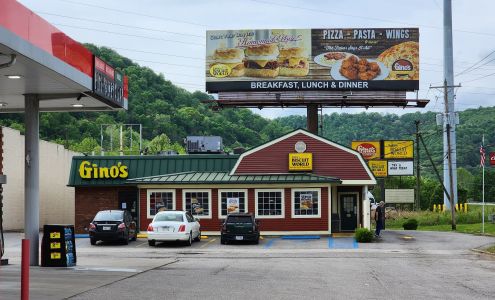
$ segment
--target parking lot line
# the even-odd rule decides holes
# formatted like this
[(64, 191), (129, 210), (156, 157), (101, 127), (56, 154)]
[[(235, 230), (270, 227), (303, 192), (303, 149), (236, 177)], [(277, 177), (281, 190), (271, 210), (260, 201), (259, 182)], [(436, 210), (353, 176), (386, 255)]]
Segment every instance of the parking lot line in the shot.
[(271, 239), (264, 245), (264, 249), (268, 249), (272, 247), (275, 241), (275, 238), (272, 239)]
[(334, 241), (333, 237), (328, 237), (328, 247), (329, 249), (333, 249), (334, 247)]
[(140, 247), (148, 243), (147, 241), (145, 242), (144, 242), (135, 246), (136, 247)]
[(218, 239), (214, 238), (210, 240), (206, 243), (200, 246), (200, 248), (203, 248), (207, 246), (217, 240)]

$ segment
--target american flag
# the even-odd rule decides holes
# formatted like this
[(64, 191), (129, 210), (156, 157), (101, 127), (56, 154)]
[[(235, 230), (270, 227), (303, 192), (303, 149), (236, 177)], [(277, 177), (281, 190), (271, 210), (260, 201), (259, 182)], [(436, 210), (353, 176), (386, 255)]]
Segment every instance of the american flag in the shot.
[(482, 168), (485, 164), (485, 151), (483, 147), (483, 145), (481, 145), (480, 148), (480, 154), (481, 158), (480, 161), (480, 165)]

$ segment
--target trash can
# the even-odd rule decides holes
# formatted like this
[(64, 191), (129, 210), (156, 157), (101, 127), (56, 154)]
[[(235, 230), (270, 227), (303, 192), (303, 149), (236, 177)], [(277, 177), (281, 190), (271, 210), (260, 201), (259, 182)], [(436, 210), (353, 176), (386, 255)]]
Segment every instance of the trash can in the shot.
[(74, 225), (44, 225), (43, 232), (41, 255), (41, 267), (68, 267), (76, 265), (76, 250), (74, 229)]

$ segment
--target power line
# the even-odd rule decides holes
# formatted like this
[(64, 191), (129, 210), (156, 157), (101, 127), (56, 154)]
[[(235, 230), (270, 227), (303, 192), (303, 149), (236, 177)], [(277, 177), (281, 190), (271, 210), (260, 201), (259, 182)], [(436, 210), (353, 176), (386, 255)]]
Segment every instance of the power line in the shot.
[[(440, 30), (443, 30), (443, 27), (436, 26), (423, 24), (416, 24), (394, 20), (363, 16), (361, 15), (356, 15), (344, 13), (338, 13), (336, 12), (310, 8), (293, 5), (283, 4), (269, 1), (259, 0), (251, 0), (249, 1), (260, 3), (272, 5), (292, 8), (314, 12), (335, 15), (356, 18), (365, 19), (382, 22), (389, 23), (393, 23), (405, 25), (410, 26), (418, 26)], [(493, 36), (495, 37), (495, 34), (484, 32), (480, 32), (458, 29), (453, 29), (453, 31), (480, 35)]]
[(126, 51), (136, 52), (150, 54), (165, 56), (168, 56), (180, 58), (185, 58), (189, 59), (200, 60), (204, 61), (205, 59), (204, 57), (198, 58), (199, 57), (194, 57), (178, 55), (166, 53), (156, 52), (139, 50), (135, 49), (124, 48), (118, 47), (112, 47), (114, 46), (108, 48), (118, 49)]
[(203, 67), (196, 66), (190, 65), (176, 64), (164, 62), (156, 61), (143, 60), (139, 59), (135, 59), (133, 60), (142, 62), (151, 63), (162, 64), (166, 65), (177, 66), (191, 68), (198, 68), (202, 69)]
[(80, 29), (92, 31), (102, 32), (107, 33), (125, 36), (134, 37), (144, 38), (154, 40), (158, 40), (177, 43), (188, 44), (194, 45), (205, 46), (205, 44), (201, 43), (197, 43), (191, 42), (172, 40), (146, 36), (117, 32), (91, 28), (64, 24), (56, 23), (52, 23), (53, 25), (62, 26)]
[(494, 73), (488, 74), (484, 76), (473, 79), (472, 80), (464, 81), (464, 83), (472, 82), (475, 81), (486, 78), (487, 77), (489, 77), (495, 75), (495, 71)]
[[(476, 69), (475, 66), (483, 61), (494, 53), (495, 53), (495, 50), (494, 50), (480, 60), (474, 64), (460, 72), (454, 75), (456, 76), (463, 75), (461, 74), (466, 73)], [(488, 63), (492, 61), (494, 60), (490, 60)], [(481, 66), (483, 66), (482, 64)]]
[(163, 17), (140, 13), (135, 11), (128, 11), (114, 8), (110, 8), (93, 4), (83, 3), (75, 1), (68, 0), (64, 0), (61, 2), (68, 3), (97, 8), (106, 10), (118, 12), (125, 14), (130, 14), (128, 15), (137, 16), (135, 15), (151, 18), (167, 21), (186, 24), (198, 26), (203, 27), (207, 27), (205, 26), (207, 25), (198, 23), (173, 19)]
[(184, 36), (190, 36), (202, 38), (205, 38), (205, 36), (185, 33), (176, 32), (163, 30), (144, 27), (134, 26), (115, 23), (104, 21), (97, 20), (93, 19), (89, 19), (71, 16), (62, 15), (58, 14), (38, 11), (34, 11), (39, 14), (55, 16), (65, 18), (85, 21), (97, 23), (105, 24), (127, 28), (133, 28), (143, 30), (163, 33), (179, 35)]

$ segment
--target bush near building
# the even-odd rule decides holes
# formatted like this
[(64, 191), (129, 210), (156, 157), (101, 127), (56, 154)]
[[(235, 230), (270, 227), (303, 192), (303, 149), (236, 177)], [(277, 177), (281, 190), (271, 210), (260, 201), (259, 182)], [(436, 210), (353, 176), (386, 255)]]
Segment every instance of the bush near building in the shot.
[(364, 243), (368, 243), (372, 241), (373, 239), (373, 232), (370, 230), (366, 228), (358, 228), (355, 232), (355, 237), (357, 242)]

